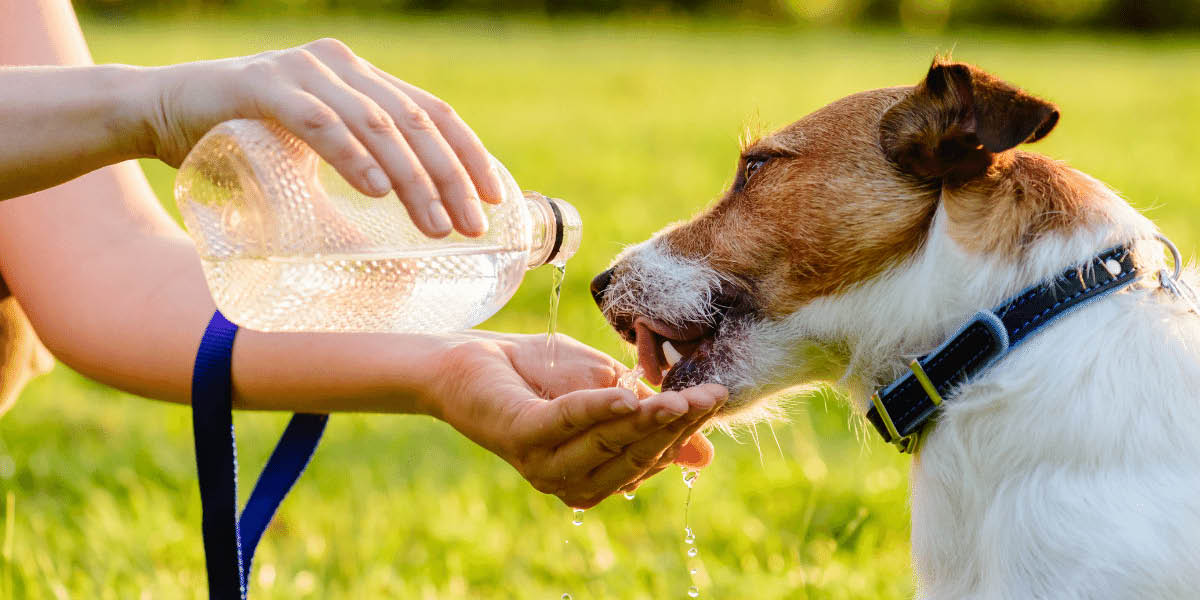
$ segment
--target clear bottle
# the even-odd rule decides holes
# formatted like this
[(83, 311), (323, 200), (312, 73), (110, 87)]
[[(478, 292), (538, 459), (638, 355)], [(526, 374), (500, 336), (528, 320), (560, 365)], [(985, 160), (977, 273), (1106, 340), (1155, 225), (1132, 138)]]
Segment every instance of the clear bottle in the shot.
[(472, 327), (491, 316), (513, 296), (526, 271), (546, 263), (563, 264), (579, 247), (582, 221), (570, 204), (532, 192), (523, 195), (506, 167), (492, 158), (505, 186), (503, 203), (483, 205), (490, 230), (478, 239), (454, 233), (443, 239), (428, 239), (413, 224), (395, 193), (377, 199), (358, 192), (305, 144), (272, 121), (233, 120), (215, 127), (196, 144), (179, 169), (175, 185), (176, 202), (200, 255), (206, 279), (218, 308), (232, 322), (259, 331), (434, 332)]

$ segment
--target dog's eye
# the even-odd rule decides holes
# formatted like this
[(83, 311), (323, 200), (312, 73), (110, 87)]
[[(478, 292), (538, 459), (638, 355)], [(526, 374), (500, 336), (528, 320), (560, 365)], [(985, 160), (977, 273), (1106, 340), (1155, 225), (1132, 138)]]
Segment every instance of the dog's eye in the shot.
[(766, 160), (755, 158), (756, 159), (747, 159), (745, 163), (744, 172), (744, 176), (745, 180), (748, 180), (765, 164)]

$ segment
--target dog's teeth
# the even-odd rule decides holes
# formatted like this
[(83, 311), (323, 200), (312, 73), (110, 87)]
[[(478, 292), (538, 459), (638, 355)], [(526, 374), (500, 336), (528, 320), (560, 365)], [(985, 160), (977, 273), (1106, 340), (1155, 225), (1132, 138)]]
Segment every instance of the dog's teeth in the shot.
[(669, 366), (673, 367), (677, 362), (683, 358), (681, 353), (672, 345), (670, 341), (664, 341), (662, 345), (663, 354)]

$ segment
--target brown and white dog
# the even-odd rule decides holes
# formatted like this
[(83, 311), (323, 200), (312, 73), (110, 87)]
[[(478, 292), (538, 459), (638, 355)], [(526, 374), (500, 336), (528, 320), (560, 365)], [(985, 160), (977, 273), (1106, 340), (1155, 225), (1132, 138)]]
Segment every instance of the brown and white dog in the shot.
[[(1153, 225), (1099, 181), (1052, 159), (1013, 148), (1046, 136), (1057, 123), (1058, 109), (972, 66), (938, 59), (918, 85), (861, 92), (835, 102), (743, 149), (733, 186), (706, 212), (628, 249), (592, 283), (592, 292), (612, 326), (635, 347), (648, 379), (671, 390), (710, 381), (730, 388), (725, 421), (755, 419), (780, 391), (820, 381), (844, 384), (858, 412), (866, 412), (872, 391), (906, 371), (909, 360), (933, 350), (975, 313), (1116, 245), (1130, 244), (1141, 271), (1154, 276), (1167, 262)], [(920, 596), (927, 598), (1197, 598), (1200, 579), (1200, 320), (1183, 301), (1149, 277), (1066, 315), (947, 397), (912, 464), (913, 552)]]

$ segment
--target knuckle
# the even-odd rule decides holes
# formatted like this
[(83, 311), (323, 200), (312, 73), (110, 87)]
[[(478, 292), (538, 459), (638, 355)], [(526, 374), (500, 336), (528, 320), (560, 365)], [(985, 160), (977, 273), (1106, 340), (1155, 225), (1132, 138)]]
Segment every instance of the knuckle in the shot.
[(251, 60), (247, 61), (242, 67), (242, 74), (252, 85), (257, 86), (261, 85), (265, 81), (271, 81), (275, 79), (278, 73), (278, 69), (272, 55), (260, 55)]
[(339, 120), (338, 115), (329, 107), (318, 103), (314, 103), (302, 109), (299, 116), (302, 127), (309, 131), (321, 131), (329, 128), (336, 124)]
[(364, 123), (367, 130), (373, 133), (380, 134), (388, 134), (394, 130), (394, 122), (390, 115), (380, 107), (376, 106), (367, 109), (364, 119)]
[(437, 129), (428, 112), (421, 108), (415, 106), (406, 112), (404, 118), (405, 128), (411, 131), (426, 132), (431, 132)]
[(628, 463), (639, 470), (646, 470), (652, 468), (658, 464), (658, 455), (652, 454), (645, 452), (630, 452), (628, 455)]
[(443, 100), (439, 99), (434, 99), (425, 106), (426, 111), (433, 119), (457, 119), (457, 113), (451, 105)]
[(624, 449), (623, 445), (600, 434), (596, 434), (592, 436), (591, 442), (594, 449), (600, 454), (611, 457), (620, 454)]
[[(348, 143), (338, 145), (332, 156), (335, 161), (342, 164), (361, 160), (359, 149), (354, 144)], [(373, 165), (364, 165), (360, 170), (365, 171)], [(361, 162), (367, 162), (365, 160)]]
[(570, 433), (575, 431), (581, 426), (581, 421), (575, 411), (571, 402), (564, 402), (560, 400), (559, 405), (560, 426), (564, 433)]
[(299, 47), (289, 50), (286, 55), (287, 59), (304, 68), (310, 68), (318, 66), (322, 63), (315, 54), (305, 47)]
[(309, 43), (306, 47), (335, 56), (342, 58), (346, 58), (354, 56), (353, 52), (347, 44), (335, 38), (329, 37), (325, 37)]

